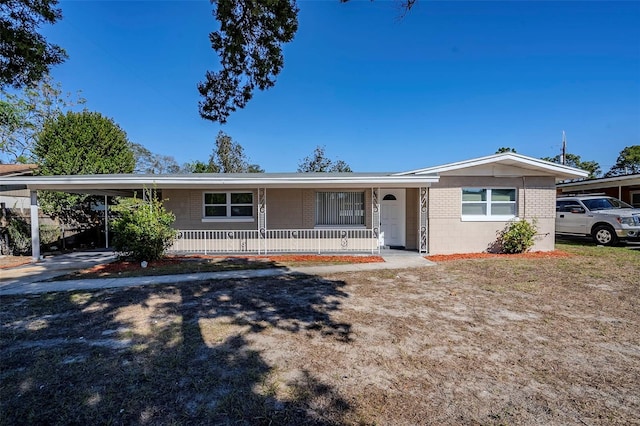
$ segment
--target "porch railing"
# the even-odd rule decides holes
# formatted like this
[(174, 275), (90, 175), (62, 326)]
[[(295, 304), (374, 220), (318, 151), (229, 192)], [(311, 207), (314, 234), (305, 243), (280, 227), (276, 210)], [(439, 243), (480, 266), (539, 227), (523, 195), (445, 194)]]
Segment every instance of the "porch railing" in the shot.
[(317, 253), (336, 252), (356, 252), (379, 253), (380, 249), (377, 238), (371, 229), (283, 229), (279, 230), (267, 230), (263, 232), (255, 230), (179, 230), (178, 238), (168, 251), (210, 254), (221, 253), (255, 253), (259, 254), (293, 252), (313, 252)]

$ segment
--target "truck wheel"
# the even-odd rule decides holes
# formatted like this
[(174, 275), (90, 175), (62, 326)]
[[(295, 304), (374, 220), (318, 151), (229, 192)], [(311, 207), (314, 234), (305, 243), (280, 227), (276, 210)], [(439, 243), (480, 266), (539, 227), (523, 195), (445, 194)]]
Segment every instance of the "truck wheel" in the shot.
[(600, 225), (593, 229), (592, 234), (594, 241), (598, 244), (607, 246), (611, 246), (617, 244), (618, 238), (614, 230), (609, 226), (604, 225)]

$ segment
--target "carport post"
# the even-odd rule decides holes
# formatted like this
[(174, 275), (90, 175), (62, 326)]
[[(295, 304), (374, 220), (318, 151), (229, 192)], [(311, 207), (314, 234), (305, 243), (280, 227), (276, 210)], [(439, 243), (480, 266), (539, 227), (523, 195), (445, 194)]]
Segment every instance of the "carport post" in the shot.
[(105, 248), (109, 248), (109, 236), (108, 215), (108, 202), (107, 195), (105, 195), (104, 200), (104, 206), (105, 234)]
[(39, 223), (37, 191), (32, 190), (30, 193), (31, 202), (30, 209), (31, 229), (32, 249), (32, 258), (34, 262), (40, 260), (40, 246)]

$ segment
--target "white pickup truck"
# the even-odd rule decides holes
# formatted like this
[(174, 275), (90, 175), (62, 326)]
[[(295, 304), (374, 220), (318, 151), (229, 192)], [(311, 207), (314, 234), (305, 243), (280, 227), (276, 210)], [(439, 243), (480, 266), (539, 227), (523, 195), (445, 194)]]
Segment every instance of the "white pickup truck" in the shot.
[(556, 235), (591, 236), (597, 244), (606, 245), (614, 245), (620, 241), (630, 240), (640, 240), (640, 209), (635, 208), (615, 198), (602, 195), (579, 195), (575, 196), (564, 196), (556, 199)]

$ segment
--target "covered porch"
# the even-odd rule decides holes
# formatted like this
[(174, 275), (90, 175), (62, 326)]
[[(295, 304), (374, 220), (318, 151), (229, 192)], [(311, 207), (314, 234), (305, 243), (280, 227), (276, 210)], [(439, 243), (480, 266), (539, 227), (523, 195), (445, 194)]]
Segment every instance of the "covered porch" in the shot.
[(124, 197), (142, 194), (145, 188), (153, 188), (160, 194), (167, 209), (176, 215), (174, 228), (178, 230), (178, 237), (169, 250), (173, 253), (232, 254), (305, 253), (380, 253), (381, 248), (390, 246), (415, 250), (422, 253), (428, 253), (428, 187), (439, 178), (435, 175), (406, 176), (394, 174), (343, 173), (299, 173), (269, 174), (254, 174), (137, 175), (45, 176), (22, 178), (31, 192), (33, 258), (39, 259), (38, 211), (37, 190), (48, 190)]

